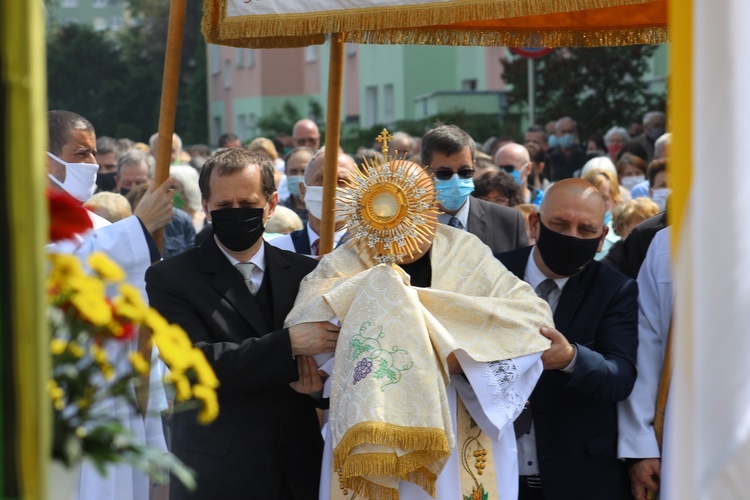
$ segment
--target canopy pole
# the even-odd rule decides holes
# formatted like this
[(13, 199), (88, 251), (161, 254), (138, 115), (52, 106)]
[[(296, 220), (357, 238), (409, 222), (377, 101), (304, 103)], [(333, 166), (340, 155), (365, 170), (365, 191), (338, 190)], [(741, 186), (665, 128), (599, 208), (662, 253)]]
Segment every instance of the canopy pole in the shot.
[(337, 172), (338, 154), (340, 141), (343, 77), (343, 66), (344, 48), (343, 37), (341, 33), (331, 34), (328, 88), (327, 115), (325, 137), (325, 158), (323, 184), (323, 202), (319, 254), (323, 255), (333, 250), (333, 245), (336, 213), (334, 212), (336, 191), (338, 176)]
[[(170, 11), (164, 70), (158, 130), (158, 146), (156, 154), (156, 166), (154, 182), (154, 186), (160, 186), (169, 176), (169, 169), (171, 161), (171, 147), (174, 130), (178, 90), (183, 39), (187, 0), (171, 0), (170, 5)], [(163, 229), (159, 229), (152, 235), (161, 251), (163, 241)]]

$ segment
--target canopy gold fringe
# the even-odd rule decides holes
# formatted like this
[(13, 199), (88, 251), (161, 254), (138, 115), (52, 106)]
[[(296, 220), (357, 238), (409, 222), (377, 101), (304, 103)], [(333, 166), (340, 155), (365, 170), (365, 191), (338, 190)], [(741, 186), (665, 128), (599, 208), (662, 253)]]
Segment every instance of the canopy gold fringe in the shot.
[[(667, 27), (646, 27), (626, 29), (604, 29), (580, 31), (504, 31), (435, 29), (367, 31), (344, 33), (344, 42), (366, 44), (400, 44), (462, 46), (488, 46), (539, 47), (611, 47), (667, 43), (669, 39)], [(302, 37), (263, 38), (240, 38), (220, 41), (223, 45), (246, 48), (292, 48), (325, 43), (325, 35), (313, 35)]]
[[(383, 8), (369, 8), (294, 14), (226, 16), (228, 0), (204, 0), (203, 34), (209, 43), (232, 45), (231, 40), (269, 38), (281, 41), (281, 44), (244, 44), (253, 47), (290, 47), (307, 45), (321, 41), (311, 41), (310, 36), (331, 33), (365, 32), (392, 30), (403, 28), (414, 29), (419, 27), (448, 25), (453, 23), (513, 18), (647, 4), (656, 0), (462, 0), (445, 3), (431, 3)], [(289, 37), (290, 32), (304, 34), (300, 37)]]
[(658, 27), (604, 30), (576, 31), (458, 31), (446, 29), (433, 30), (427, 29), (409, 31), (397, 30), (346, 33), (344, 41), (348, 43), (381, 44), (411, 44), (465, 46), (504, 46), (536, 48), (541, 47), (605, 47), (666, 43), (668, 39), (667, 29)]

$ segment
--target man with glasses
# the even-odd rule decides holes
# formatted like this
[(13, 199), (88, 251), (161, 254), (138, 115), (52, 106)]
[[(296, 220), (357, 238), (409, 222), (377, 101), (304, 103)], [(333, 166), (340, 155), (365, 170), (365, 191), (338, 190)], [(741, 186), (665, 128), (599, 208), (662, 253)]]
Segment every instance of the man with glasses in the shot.
[(317, 124), (309, 119), (304, 119), (297, 121), (293, 127), (292, 140), (294, 148), (301, 147), (308, 147), (316, 150), (320, 148), (320, 133)]
[(498, 150), (494, 159), (495, 163), (499, 168), (512, 176), (521, 189), (524, 202), (536, 205), (540, 205), (544, 195), (544, 192), (533, 186), (528, 186), (528, 180), (532, 170), (532, 164), (529, 153), (526, 147), (516, 143), (511, 143), (505, 145)]
[(523, 247), (528, 244), (522, 216), (518, 211), (468, 196), (474, 189), (473, 177), (474, 173), (475, 145), (473, 139), (464, 131), (455, 125), (441, 125), (425, 133), (422, 139), (421, 160), (430, 173), (434, 174), (440, 209), (443, 213), (438, 216), (439, 222), (467, 231), (475, 235), (496, 253)]

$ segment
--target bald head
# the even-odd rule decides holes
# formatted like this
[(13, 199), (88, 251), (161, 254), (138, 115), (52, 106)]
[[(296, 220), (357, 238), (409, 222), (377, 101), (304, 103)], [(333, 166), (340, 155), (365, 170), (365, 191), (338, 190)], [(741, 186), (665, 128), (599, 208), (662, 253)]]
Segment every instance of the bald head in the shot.
[(551, 186), (545, 195), (540, 208), (541, 217), (546, 226), (548, 220), (556, 218), (563, 219), (573, 219), (584, 221), (589, 228), (593, 228), (596, 234), (589, 234), (585, 236), (569, 234), (581, 238), (591, 238), (600, 235), (604, 221), (606, 209), (604, 201), (596, 187), (583, 179), (575, 178), (560, 180)]
[(309, 119), (303, 119), (296, 122), (293, 127), (292, 134), (293, 147), (300, 147), (305, 146), (317, 150), (320, 146), (320, 134), (319, 129), (316, 123)]
[(494, 163), (506, 172), (512, 175), (521, 186), (526, 187), (527, 179), (531, 171), (532, 167), (528, 150), (525, 146), (515, 143), (509, 143), (502, 146), (496, 153), (494, 159)]

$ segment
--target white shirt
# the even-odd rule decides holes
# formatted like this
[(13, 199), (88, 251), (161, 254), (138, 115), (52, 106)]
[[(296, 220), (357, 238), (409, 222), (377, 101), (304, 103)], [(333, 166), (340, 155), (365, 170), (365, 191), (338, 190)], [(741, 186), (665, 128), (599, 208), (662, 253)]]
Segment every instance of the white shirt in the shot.
[[(260, 289), (263, 280), (265, 269), (265, 255), (264, 244), (261, 244), (259, 249), (247, 262), (253, 263), (255, 266), (252, 271), (251, 280), (256, 290)], [(221, 245), (214, 234), (214, 239), (216, 240), (218, 247), (227, 258), (232, 265), (235, 266), (241, 262), (229, 254)]]
[(443, 224), (448, 224), (450, 219), (455, 216), (461, 223), (463, 227), (463, 230), (468, 230), (468, 221), (470, 202), (471, 195), (459, 209), (455, 215), (451, 215), (447, 213), (442, 213), (438, 215), (438, 221)]
[[(519, 474), (524, 476), (540, 474), (539, 472), (534, 425), (532, 422), (529, 432), (517, 439), (519, 470)], [(534, 247), (530, 253), (525, 270), (524, 279), (534, 290), (544, 281), (548, 279), (537, 266), (533, 257), (537, 247)], [(564, 278), (553, 279), (558, 288), (550, 292), (547, 300), (554, 315), (561, 296), (562, 290), (570, 277), (562, 277)], [(577, 354), (577, 350), (573, 359), (567, 367), (561, 370), (565, 373), (571, 373), (575, 365)]]

